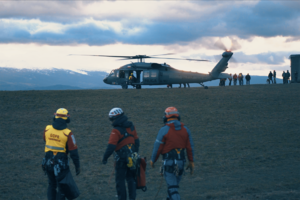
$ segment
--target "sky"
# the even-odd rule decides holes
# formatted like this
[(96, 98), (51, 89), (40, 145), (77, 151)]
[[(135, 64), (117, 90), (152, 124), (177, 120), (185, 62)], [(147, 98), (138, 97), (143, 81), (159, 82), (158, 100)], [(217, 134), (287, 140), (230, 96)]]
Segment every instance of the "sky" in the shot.
[[(46, 69), (57, 68), (62, 69), (94, 71), (104, 71), (108, 72), (129, 63), (131, 61), (83, 55), (122, 55), (126, 56), (143, 55), (154, 55), (171, 53), (170, 58), (207, 59), (211, 62), (181, 61), (177, 60), (149, 59), (145, 62), (169, 63), (172, 67), (183, 70), (205, 73), (210, 71), (220, 59), (224, 49), (218, 47), (217, 43), (221, 41), (228, 50), (232, 50), (235, 62), (230, 62), (226, 73), (240, 73), (254, 75), (266, 75), (272, 70), (282, 71), (290, 69), (289, 55), (294, 54), (300, 54), (300, 1), (247, 0), (195, 1), (125, 1), (40, 1), (0, 0), (0, 67), (39, 69)], [(239, 44), (232, 47), (232, 43)]]

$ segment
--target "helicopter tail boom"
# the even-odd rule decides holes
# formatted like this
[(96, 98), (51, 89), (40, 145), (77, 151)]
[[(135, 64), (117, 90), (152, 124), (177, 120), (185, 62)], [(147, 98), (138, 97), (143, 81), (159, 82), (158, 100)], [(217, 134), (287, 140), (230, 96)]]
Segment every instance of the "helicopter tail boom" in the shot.
[[(218, 79), (223, 78), (223, 74), (224, 76), (227, 74), (221, 72), (224, 72), (227, 68), (229, 59), (232, 57), (233, 53), (229, 51), (225, 51), (222, 55), (222, 58), (213, 69), (210, 73), (210, 76), (215, 79)], [(228, 78), (227, 75), (226, 78)]]
[(220, 73), (218, 77), (218, 79), (230, 78), (232, 77), (228, 74), (224, 73)]

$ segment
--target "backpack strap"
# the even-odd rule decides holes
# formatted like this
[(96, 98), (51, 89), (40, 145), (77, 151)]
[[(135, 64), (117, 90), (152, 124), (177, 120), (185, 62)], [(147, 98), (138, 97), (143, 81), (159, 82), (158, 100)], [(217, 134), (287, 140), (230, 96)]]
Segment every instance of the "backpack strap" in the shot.
[[(116, 129), (120, 132), (121, 135), (125, 135), (118, 141), (118, 144), (128, 137), (130, 137), (128, 136), (134, 137), (134, 135), (127, 133), (126, 129), (122, 127), (113, 127)], [(131, 130), (135, 128), (131, 127)]]

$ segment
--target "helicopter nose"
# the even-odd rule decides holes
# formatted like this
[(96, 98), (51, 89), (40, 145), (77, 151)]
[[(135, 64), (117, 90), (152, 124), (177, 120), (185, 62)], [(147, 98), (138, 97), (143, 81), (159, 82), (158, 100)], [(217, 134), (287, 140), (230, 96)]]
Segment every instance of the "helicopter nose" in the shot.
[(107, 78), (106, 76), (103, 80), (104, 83), (107, 83)]

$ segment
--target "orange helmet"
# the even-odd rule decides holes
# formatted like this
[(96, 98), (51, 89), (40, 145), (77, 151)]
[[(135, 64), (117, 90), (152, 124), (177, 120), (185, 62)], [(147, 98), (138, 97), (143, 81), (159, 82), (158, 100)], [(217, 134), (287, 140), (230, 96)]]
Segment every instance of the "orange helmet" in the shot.
[(165, 116), (163, 118), (163, 122), (165, 123), (169, 120), (167, 119), (173, 118), (177, 118), (180, 122), (180, 116), (178, 110), (174, 107), (169, 107), (165, 109)]
[(174, 107), (169, 107), (167, 108), (166, 108), (165, 112), (165, 116), (166, 118), (177, 117), (178, 118), (179, 117), (179, 113), (177, 109)]

